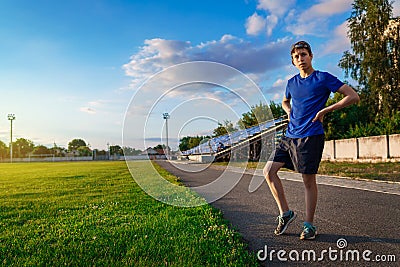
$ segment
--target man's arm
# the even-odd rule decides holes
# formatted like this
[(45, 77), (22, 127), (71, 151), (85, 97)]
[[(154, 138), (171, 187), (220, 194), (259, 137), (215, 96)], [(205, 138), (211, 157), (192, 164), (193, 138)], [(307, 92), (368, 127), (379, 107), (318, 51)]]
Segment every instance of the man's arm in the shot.
[(290, 114), (291, 108), (290, 99), (286, 98), (286, 96), (284, 96), (282, 102), (282, 107), (287, 114), (290, 119)]
[(314, 122), (318, 120), (322, 122), (323, 118), (326, 113), (331, 112), (335, 110), (341, 109), (355, 103), (359, 102), (360, 99), (357, 93), (349, 86), (345, 84), (344, 83), (337, 91), (345, 96), (343, 99), (338, 102), (327, 107), (318, 112), (314, 118), (313, 121)]

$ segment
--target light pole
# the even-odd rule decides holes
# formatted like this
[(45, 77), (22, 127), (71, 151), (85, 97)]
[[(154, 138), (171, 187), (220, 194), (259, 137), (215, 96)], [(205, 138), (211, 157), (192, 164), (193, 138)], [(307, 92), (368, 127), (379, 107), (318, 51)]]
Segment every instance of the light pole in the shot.
[(166, 123), (166, 144), (167, 148), (166, 149), (167, 151), (166, 156), (168, 160), (169, 158), (169, 151), (168, 136), (168, 120), (170, 117), (170, 115), (166, 112), (167, 113), (163, 113), (163, 118), (165, 119)]
[(13, 120), (15, 120), (15, 114), (8, 114), (8, 120), (10, 120), (10, 125), (11, 123), (10, 128), (10, 161), (12, 164), (13, 160), (13, 150), (12, 131), (13, 127), (12, 129)]

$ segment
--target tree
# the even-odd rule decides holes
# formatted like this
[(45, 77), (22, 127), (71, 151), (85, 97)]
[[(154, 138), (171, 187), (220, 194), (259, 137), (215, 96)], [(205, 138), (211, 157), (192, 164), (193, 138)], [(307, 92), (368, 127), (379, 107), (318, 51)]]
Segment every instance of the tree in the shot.
[(87, 145), (85, 141), (81, 139), (74, 139), (68, 143), (68, 150), (71, 151), (77, 150), (80, 147), (86, 147)]
[(136, 148), (127, 147), (123, 147), (124, 156), (125, 155), (130, 156), (134, 155), (138, 155), (142, 153), (142, 151), (140, 150), (134, 149)]
[(195, 147), (199, 145), (203, 140), (207, 140), (211, 138), (210, 136), (196, 136), (194, 137), (188, 136), (180, 139), (179, 144), (179, 150), (181, 151), (185, 151)]
[(8, 157), (8, 149), (6, 145), (3, 141), (0, 141), (0, 159), (4, 159), (4, 158)]
[(81, 146), (76, 149), (79, 153), (79, 156), (90, 156), (92, 155), (92, 151), (86, 146)]
[[(325, 136), (326, 140), (338, 139), (350, 137), (349, 134), (349, 129), (360, 123), (365, 123), (369, 120), (367, 116), (360, 116), (360, 114), (367, 114), (368, 111), (366, 106), (361, 104), (356, 105), (351, 105), (342, 109), (336, 110), (325, 115), (323, 122), (325, 130)], [(329, 106), (340, 101), (344, 96), (339, 93), (335, 93), (333, 97), (328, 99), (326, 106)]]
[[(399, 61), (400, 55), (399, 44), (400, 40), (397, 31), (397, 36), (388, 33), (388, 26), (392, 20), (392, 7), (388, 0), (355, 0), (353, 4), (353, 9), (350, 18), (348, 19), (349, 27), (348, 35), (351, 41), (352, 51), (345, 51), (339, 63), (339, 67), (344, 69), (346, 77), (350, 76), (353, 79), (357, 81), (360, 87), (361, 99), (369, 108), (370, 119), (389, 117), (392, 111), (400, 109), (400, 90), (399, 86), (400, 74)], [(399, 22), (398, 17), (395, 21)]]
[(122, 148), (118, 145), (113, 145), (115, 146), (110, 146), (110, 155), (124, 155), (124, 152)]
[(285, 115), (286, 115), (286, 113), (282, 107), (282, 105), (281, 104), (277, 104), (273, 101), (270, 101), (270, 105), (269, 106), (273, 116), (276, 119), (281, 117)]
[(165, 150), (166, 149), (166, 145), (162, 144), (158, 144), (157, 146), (153, 147), (153, 149), (164, 149)]
[(32, 154), (37, 155), (52, 154), (52, 151), (50, 149), (43, 145), (38, 145), (40, 146), (37, 146), (33, 149)]
[(164, 144), (158, 144), (157, 146), (153, 147), (154, 150), (158, 150), (160, 149), (164, 150), (164, 153), (170, 152), (171, 151), (171, 147), (169, 146), (168, 145), (168, 151), (167, 148), (167, 146)]
[(189, 142), (189, 141), (191, 137), (189, 136), (188, 136), (181, 138), (179, 141), (179, 150), (181, 151), (185, 151), (190, 149)]
[(34, 147), (34, 143), (30, 140), (23, 138), (19, 138), (14, 142), (13, 143), (13, 156), (23, 157), (27, 157), (29, 153), (30, 153), (33, 151)]
[(54, 143), (52, 148), (50, 148), (51, 154), (52, 154), (57, 157), (60, 157), (65, 156), (66, 152), (66, 149), (62, 147), (57, 146), (57, 145), (58, 144)]
[(242, 118), (239, 120), (238, 124), (240, 129), (246, 129), (264, 122), (278, 118), (286, 114), (281, 105), (276, 103), (272, 101), (271, 100), (269, 105), (261, 103), (261, 101), (259, 105), (252, 106), (250, 111), (246, 113), (242, 114)]
[(235, 128), (232, 122), (228, 120), (224, 120), (224, 124), (218, 123), (218, 127), (217, 128), (213, 130), (213, 137), (216, 137), (224, 135), (237, 131), (237, 128)]

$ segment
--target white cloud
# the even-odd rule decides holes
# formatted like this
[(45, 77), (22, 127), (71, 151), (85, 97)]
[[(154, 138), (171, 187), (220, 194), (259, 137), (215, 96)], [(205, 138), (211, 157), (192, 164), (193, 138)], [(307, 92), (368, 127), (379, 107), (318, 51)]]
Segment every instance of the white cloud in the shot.
[(266, 31), (267, 36), (271, 36), (274, 29), (278, 23), (279, 19), (286, 13), (295, 2), (295, 0), (289, 0), (285, 1), (277, 0), (259, 0), (258, 2), (257, 9), (267, 12), (266, 17), (264, 17), (259, 15), (255, 12), (253, 15), (248, 18), (245, 25), (247, 34), (252, 35), (258, 35), (263, 32)]
[[(286, 58), (281, 57), (282, 53), (287, 53), (289, 39), (281, 39), (275, 42), (271, 42), (267, 44), (257, 45), (252, 43), (230, 35), (225, 35), (219, 40), (210, 41), (193, 46), (190, 42), (159, 39), (146, 40), (144, 46), (140, 48), (138, 52), (131, 56), (131, 61), (123, 66), (126, 75), (133, 78), (131, 86), (136, 89), (147, 79), (158, 72), (176, 64), (192, 61), (211, 61), (225, 64), (245, 73), (262, 73), (266, 71), (278, 68), (287, 63)], [(218, 75), (213, 72), (208, 75)], [(190, 72), (185, 75), (193, 75)]]
[(273, 87), (283, 87), (285, 84), (286, 82), (287, 81), (280, 78), (274, 82)]
[(280, 102), (282, 99), (285, 89), (287, 81), (287, 79), (278, 78), (270, 87), (265, 89), (264, 92), (270, 95), (271, 96), (271, 100), (276, 102), (277, 100), (280, 104)]
[(259, 0), (258, 2), (257, 9), (259, 9), (267, 11), (276, 16), (279, 17), (283, 15), (293, 6), (296, 1), (294, 0), (288, 0), (284, 1), (280, 0)]
[(353, 0), (320, 0), (318, 3), (305, 10), (297, 16), (295, 10), (290, 11), (286, 20), (287, 24), (286, 29), (290, 32), (297, 36), (307, 35), (325, 36), (328, 30), (329, 20), (330, 17), (339, 14), (343, 13), (351, 9)]
[(100, 109), (104, 114), (104, 109), (109, 108), (107, 109), (111, 108), (106, 106), (112, 102), (108, 100), (97, 99), (99, 100), (88, 101), (84, 107), (79, 108), (80, 111), (89, 114), (98, 114)]
[(347, 21), (345, 21), (334, 30), (333, 38), (329, 39), (326, 43), (326, 44), (322, 53), (322, 55), (326, 54), (337, 53), (342, 53), (345, 51), (350, 49), (351, 47), (350, 39), (348, 38), (347, 33), (348, 29), (348, 25)]
[(287, 25), (286, 30), (290, 32), (296, 36), (312, 35), (319, 36), (323, 36), (325, 33), (326, 35), (327, 21), (322, 20), (318, 20), (303, 22), (297, 21), (291, 24)]
[(336, 14), (340, 14), (347, 11), (348, 10), (350, 10), (352, 6), (353, 0), (320, 0), (320, 3), (313, 5), (311, 8), (304, 12), (301, 16), (301, 20), (312, 20), (316, 18), (319, 18), (328, 16), (328, 17)]
[(88, 114), (96, 114), (96, 111), (93, 109), (89, 107), (82, 107), (81, 106), (80, 111)]
[(279, 101), (282, 100), (282, 95), (284, 94), (280, 93), (276, 93), (274, 94), (273, 95), (271, 101), (272, 99), (272, 101), (280, 103)]
[(267, 17), (267, 36), (271, 36), (272, 34), (273, 29), (274, 29), (278, 22), (278, 17), (274, 15), (271, 15)]
[(393, 16), (395, 17), (399, 17), (400, 15), (400, 0), (395, 0), (393, 4)]
[(257, 35), (264, 30), (266, 24), (266, 20), (264, 17), (260, 16), (255, 12), (253, 15), (247, 18), (245, 26), (246, 28), (246, 33), (250, 35)]
[(89, 106), (94, 107), (104, 106), (105, 104), (109, 102), (110, 101), (104, 100), (98, 99), (100, 100), (89, 101), (88, 104)]

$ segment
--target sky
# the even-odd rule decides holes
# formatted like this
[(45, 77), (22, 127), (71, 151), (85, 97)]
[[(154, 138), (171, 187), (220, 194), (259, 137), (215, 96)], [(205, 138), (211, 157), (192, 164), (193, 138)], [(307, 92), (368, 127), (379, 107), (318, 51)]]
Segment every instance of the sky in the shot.
[[(13, 138), (26, 138), (38, 145), (67, 147), (69, 141), (76, 138), (84, 139), (93, 148), (106, 149), (108, 145), (130, 146), (140, 150), (166, 141), (167, 126), (169, 145), (175, 150), (182, 136), (212, 134), (212, 130), (226, 119), (236, 123), (242, 114), (258, 103), (281, 102), (287, 79), (297, 73), (290, 60), (290, 45), (299, 40), (306, 40), (311, 44), (314, 55), (313, 64), (315, 69), (329, 72), (343, 80), (343, 72), (337, 66), (343, 52), (352, 48), (346, 35), (347, 29), (346, 19), (350, 16), (352, 0), (218, 0), (189, 1), (185, 0), (162, 1), (86, 0), (52, 1), (48, 0), (0, 0), (0, 92), (2, 100), (0, 107), (0, 140), (8, 144), (10, 140), (10, 124), (6, 114), (13, 113), (16, 118), (13, 122)], [(400, 16), (400, 0), (394, 0), (394, 16)], [(169, 113), (168, 126), (163, 118), (165, 112)]]

